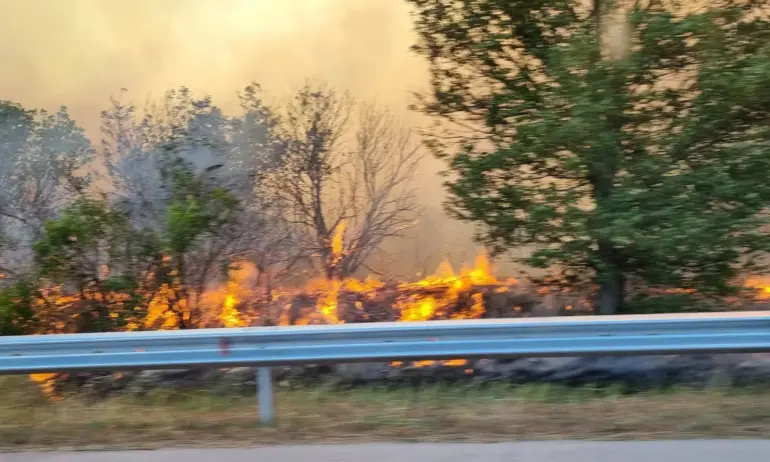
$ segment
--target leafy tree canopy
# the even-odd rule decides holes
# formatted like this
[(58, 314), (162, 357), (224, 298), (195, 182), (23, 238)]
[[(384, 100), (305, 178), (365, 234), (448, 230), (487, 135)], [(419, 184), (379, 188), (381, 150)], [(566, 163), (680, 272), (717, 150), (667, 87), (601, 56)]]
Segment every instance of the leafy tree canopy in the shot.
[(582, 274), (594, 274), (600, 286), (597, 302), (598, 313), (616, 313), (622, 306), (627, 279), (640, 278), (649, 284), (693, 288), (706, 292), (727, 293), (735, 274), (769, 249), (762, 212), (770, 199), (768, 148), (770, 144), (770, 23), (764, 3), (737, 0), (702, 2), (707, 8), (696, 8), (695, 2), (636, 1), (628, 2), (554, 0), (411, 0), (420, 41), (415, 50), (430, 60), (432, 93), (421, 99), (421, 110), (446, 122), (451, 131), (431, 137), (430, 146), (448, 161), (449, 210), (457, 217), (480, 224), (479, 239), (499, 251), (522, 244), (536, 247), (528, 262), (542, 268), (554, 265)]

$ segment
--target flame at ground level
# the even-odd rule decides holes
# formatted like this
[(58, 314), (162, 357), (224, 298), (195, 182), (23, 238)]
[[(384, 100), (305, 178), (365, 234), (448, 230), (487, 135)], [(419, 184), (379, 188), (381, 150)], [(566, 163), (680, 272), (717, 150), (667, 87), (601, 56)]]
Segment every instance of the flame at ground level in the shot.
[[(482, 295), (478, 293), (470, 294), (471, 288), (479, 286), (498, 286), (503, 284), (492, 275), (488, 258), (485, 254), (480, 254), (476, 259), (474, 267), (462, 269), (459, 274), (455, 272), (448, 260), (442, 262), (435, 273), (417, 282), (396, 284), (400, 294), (395, 307), (400, 314), (399, 321), (423, 321), (433, 319), (439, 312), (457, 304), (459, 298), (464, 295), (470, 296), (473, 300), (472, 308), (464, 312), (451, 313), (451, 319), (478, 318), (484, 314)], [(375, 297), (377, 289), (382, 288), (387, 284), (371, 277), (364, 280), (349, 278), (341, 281), (315, 280), (302, 289), (306, 293), (318, 294), (318, 310), (326, 323), (341, 323), (339, 308), (339, 296), (341, 291), (358, 294), (364, 297)], [(505, 282), (512, 285), (517, 281), (511, 279)]]
[(754, 290), (756, 298), (760, 300), (770, 300), (770, 276), (750, 276), (744, 281), (743, 286), (750, 289)]
[[(384, 290), (389, 289), (396, 294), (393, 303), (387, 305), (399, 321), (407, 322), (437, 319), (463, 319), (480, 318), (486, 314), (485, 295), (508, 291), (519, 284), (515, 279), (501, 280), (494, 276), (489, 259), (485, 254), (479, 254), (473, 266), (456, 272), (448, 260), (442, 261), (433, 274), (414, 282), (385, 282), (372, 277), (362, 279), (350, 278), (339, 280), (320, 278), (312, 280), (302, 287), (284, 288), (272, 294), (275, 299), (291, 299), (299, 295), (308, 295), (313, 302), (311, 313), (294, 319), (287, 315), (291, 304), (286, 304), (279, 318), (278, 324), (343, 323), (346, 310), (361, 310), (366, 300), (376, 300)], [(216, 325), (227, 327), (240, 327), (260, 323), (245, 316), (242, 308), (260, 298), (258, 289), (253, 282), (258, 274), (253, 264), (242, 262), (232, 266), (226, 282), (206, 292), (199, 298), (200, 308), (206, 314), (202, 319), (204, 323), (201, 327)], [(173, 304), (180, 309), (187, 309), (185, 300), (174, 300), (175, 291), (163, 286), (152, 298), (148, 307), (148, 314), (143, 323), (146, 328), (177, 329), (177, 318), (168, 307)], [(750, 276), (741, 285), (753, 292), (755, 300), (770, 300), (770, 277)], [(46, 298), (58, 309), (78, 302), (78, 296), (64, 294), (59, 287), (44, 290)], [(55, 374), (32, 374), (31, 379), (38, 383), (47, 395), (53, 396)], [(445, 366), (464, 367), (468, 361), (461, 359), (440, 361)], [(675, 289), (649, 290), (654, 293), (693, 293), (693, 290)], [(424, 367), (438, 363), (430, 360), (410, 362), (412, 367)], [(535, 291), (541, 296), (552, 292), (549, 287), (540, 287)], [(335, 253), (341, 251), (340, 242), (334, 242)], [(570, 302), (564, 309), (570, 311), (574, 308)], [(514, 305), (513, 311), (520, 313), (522, 308)], [(403, 367), (401, 362), (392, 362), (395, 367)], [(355, 301), (346, 300), (353, 293)], [(132, 324), (129, 329), (138, 328), (138, 324)], [(588, 305), (588, 299), (584, 298), (583, 303)]]
[[(443, 260), (433, 274), (416, 282), (396, 284), (395, 289), (398, 293), (394, 306), (399, 320), (404, 322), (429, 320), (445, 313), (451, 319), (481, 318), (485, 311), (482, 293), (472, 293), (473, 287), (486, 286), (499, 286), (503, 284), (492, 273), (490, 262), (486, 254), (481, 254), (476, 257), (474, 267), (462, 268), (458, 274), (448, 260)], [(386, 286), (385, 282), (369, 277), (363, 280), (352, 278), (340, 280), (315, 279), (296, 292), (314, 294), (317, 298), (316, 311), (310, 317), (319, 317), (318, 322), (343, 323), (340, 311), (340, 293), (354, 294), (363, 299), (372, 299), (378, 297), (378, 291)], [(470, 299), (470, 308), (461, 311), (453, 310), (464, 296)], [(464, 366), (468, 361), (459, 359), (441, 362), (449, 366)], [(418, 361), (411, 364), (415, 367), (423, 367), (435, 363), (435, 361)], [(295, 322), (295, 324), (304, 324), (315, 321), (306, 317)], [(354, 309), (361, 309), (361, 301), (357, 301), (353, 304)], [(504, 282), (509, 285), (516, 284), (515, 280), (511, 279)], [(280, 324), (289, 324), (288, 320), (284, 317)], [(334, 250), (339, 253), (341, 247), (337, 244)]]
[[(351, 278), (337, 280), (322, 278), (313, 279), (302, 287), (282, 288), (281, 295), (287, 298), (301, 294), (312, 296), (315, 301), (315, 309), (311, 314), (295, 319), (282, 315), (278, 324), (344, 323), (342, 312), (346, 309), (361, 309), (361, 302), (357, 300), (352, 307), (340, 302), (344, 295), (354, 294), (361, 300), (373, 299), (378, 296), (378, 292), (390, 284), (398, 294), (393, 306), (398, 320), (405, 322), (430, 320), (438, 318), (455, 319), (468, 319), (479, 318), (485, 315), (484, 293), (507, 291), (520, 283), (514, 278), (502, 280), (494, 276), (490, 261), (485, 253), (481, 253), (476, 258), (473, 267), (464, 267), (457, 273), (447, 259), (441, 262), (433, 274), (414, 282), (388, 283), (372, 277), (363, 279)], [(238, 327), (246, 325), (237, 308), (238, 304), (254, 297), (254, 290), (247, 288), (247, 281), (257, 272), (250, 263), (241, 263), (226, 284), (206, 294), (204, 301), (207, 309), (218, 310), (221, 324), (226, 327)], [(770, 300), (770, 277), (750, 276), (741, 285), (752, 292), (754, 300)], [(695, 293), (693, 289), (650, 289), (650, 293)], [(553, 291), (548, 287), (540, 287), (535, 290), (542, 296)], [(466, 309), (454, 310), (460, 300), (466, 301), (463, 305)], [(584, 305), (590, 305), (588, 298), (584, 296), (580, 302)], [(571, 312), (575, 306), (567, 304), (564, 309)], [(335, 243), (335, 253), (340, 251), (340, 243)], [(516, 306), (513, 311), (520, 312), (520, 307)], [(478, 288), (486, 289), (483, 294)]]
[[(456, 272), (448, 260), (442, 261), (433, 274), (415, 282), (396, 284), (399, 295), (394, 307), (400, 322), (426, 321), (457, 305), (460, 298), (469, 297), (471, 301), (469, 309), (447, 313), (449, 319), (466, 319), (481, 318), (485, 313), (484, 294), (472, 290), (479, 287), (491, 287), (492, 291), (505, 291), (509, 287), (518, 283), (515, 279), (500, 280), (494, 276), (487, 254), (481, 253), (476, 258), (473, 266)], [(288, 294), (306, 293), (316, 295), (316, 312), (311, 316), (295, 320), (293, 324), (306, 324), (315, 322), (330, 323), (344, 323), (340, 315), (340, 295), (344, 292), (357, 294), (363, 297), (375, 297), (378, 290), (384, 287), (387, 283), (367, 276), (364, 280), (352, 278), (340, 280), (314, 279), (303, 287), (284, 291)], [(243, 272), (229, 281), (224, 291), (218, 291), (222, 306), (220, 319), (226, 327), (236, 327), (244, 325), (235, 308), (236, 302), (249, 296), (243, 292)], [(743, 286), (755, 292), (755, 300), (770, 300), (770, 277), (751, 276), (744, 281)], [(461, 367), (468, 363), (465, 359), (441, 361), (441, 365)], [(415, 361), (410, 364), (414, 367), (432, 366), (437, 361)], [(334, 255), (339, 255), (342, 250), (341, 239), (335, 238)], [(694, 293), (693, 290), (667, 289), (662, 292)], [(284, 316), (279, 324), (291, 324)], [(401, 362), (393, 362), (394, 366), (401, 367)], [(565, 309), (571, 311), (573, 307), (570, 303)], [(360, 308), (360, 302), (356, 302), (355, 308)], [(519, 306), (514, 310), (519, 312)]]

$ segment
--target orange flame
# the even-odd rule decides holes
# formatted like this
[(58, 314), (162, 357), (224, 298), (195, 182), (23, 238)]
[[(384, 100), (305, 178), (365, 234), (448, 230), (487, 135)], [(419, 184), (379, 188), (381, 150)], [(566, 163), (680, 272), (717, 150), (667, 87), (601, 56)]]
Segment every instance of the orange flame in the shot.
[(317, 306), (318, 311), (322, 314), (327, 322), (333, 324), (342, 322), (338, 316), (338, 300), (342, 282), (335, 280), (324, 280), (325, 285), (323, 287), (324, 294), (318, 299)]
[(344, 255), (343, 256), (344, 244), (344, 235), (347, 225), (346, 221), (342, 220), (336, 227), (332, 236), (331, 243), (332, 260), (332, 264), (338, 264)]
[[(476, 256), (473, 267), (464, 267), (457, 273), (447, 258), (441, 262), (433, 274), (415, 282), (392, 285), (397, 294), (394, 308), (398, 311), (399, 321), (408, 322), (436, 319), (459, 319), (480, 318), (485, 314), (484, 293), (503, 292), (518, 283), (514, 278), (502, 281), (494, 276), (490, 261), (485, 253)], [(373, 277), (364, 278), (328, 279), (324, 277), (313, 279), (303, 287), (281, 289), (280, 296), (285, 297), (301, 293), (312, 296), (315, 300), (315, 307), (310, 306), (311, 314), (303, 313), (296, 319), (291, 319), (291, 303), (278, 302), (279, 312), (276, 318), (280, 324), (344, 323), (345, 310), (362, 310), (367, 300), (376, 300), (386, 283)], [(258, 274), (256, 267), (248, 262), (238, 262), (231, 271), (226, 282), (203, 293), (197, 302), (204, 315), (201, 326), (208, 326), (209, 320), (226, 327), (249, 326), (250, 322), (238, 308), (257, 296), (250, 283)], [(178, 288), (162, 285), (149, 299), (147, 315), (144, 319), (138, 318), (130, 323), (127, 330), (138, 329), (142, 323), (145, 328), (173, 329), (178, 327), (177, 312), (189, 319), (188, 299), (177, 299)], [(66, 294), (60, 285), (41, 289), (45, 307), (52, 312), (66, 312), (66, 307), (75, 306), (81, 300), (79, 295)], [(343, 221), (337, 225), (330, 240), (331, 264), (338, 265), (345, 254), (344, 234), (347, 224)], [(744, 280), (743, 287), (754, 290), (756, 300), (770, 300), (770, 277), (752, 276)], [(34, 374), (29, 377), (39, 384), (46, 394), (53, 396), (55, 374)], [(108, 295), (101, 295), (113, 303), (126, 303), (127, 295)], [(462, 367), (467, 363), (464, 359), (441, 361), (442, 365)], [(67, 322), (59, 320), (51, 324), (56, 331), (69, 329)], [(411, 362), (414, 368), (436, 364), (436, 360)], [(681, 292), (692, 293), (692, 289), (658, 289), (667, 292)], [(109, 274), (109, 268), (105, 267), (101, 269), (106, 278)], [(537, 291), (542, 294), (550, 292), (549, 288), (542, 288)], [(398, 367), (403, 364), (395, 361), (393, 365)], [(486, 286), (486, 290), (473, 290)]]
[(746, 288), (751, 289), (755, 291), (755, 298), (759, 300), (766, 300), (770, 299), (770, 277), (764, 276), (751, 276), (745, 280), (743, 286)]
[[(492, 275), (490, 262), (486, 254), (481, 253), (476, 258), (474, 267), (461, 269), (460, 275), (456, 274), (450, 262), (445, 259), (439, 266), (434, 274), (412, 284), (403, 284), (399, 287), (406, 292), (412, 287), (429, 288), (446, 288), (446, 292), (440, 300), (431, 295), (425, 296), (419, 294), (401, 302), (398, 307), (401, 312), (401, 321), (422, 321), (432, 319), (439, 312), (457, 304), (461, 296), (467, 293), (475, 286), (495, 286), (500, 284), (499, 280)], [(469, 311), (452, 313), (451, 319), (479, 318), (484, 314), (483, 295), (478, 293), (471, 295), (474, 304)], [(512, 279), (509, 283), (516, 283)]]
[(234, 266), (229, 273), (227, 282), (224, 287), (216, 289), (204, 294), (203, 301), (204, 306), (210, 311), (220, 309), (218, 317), (224, 327), (244, 327), (246, 324), (237, 308), (240, 303), (253, 295), (251, 290), (248, 289), (247, 282), (255, 277), (257, 272), (256, 267), (252, 264), (245, 261)]
[[(492, 275), (490, 262), (486, 254), (481, 253), (476, 258), (474, 267), (461, 269), (460, 274), (456, 273), (448, 260), (442, 261), (434, 274), (412, 284), (403, 284), (399, 287), (406, 292), (410, 287), (431, 288), (447, 288), (442, 297), (438, 298), (433, 295), (423, 295), (419, 292), (397, 303), (397, 307), (401, 312), (400, 321), (422, 321), (429, 320), (452, 307), (457, 305), (463, 295), (469, 293), (473, 286), (499, 285), (500, 281)], [(485, 312), (483, 293), (474, 293), (470, 295), (473, 304), (468, 311), (451, 311), (450, 319), (459, 319), (480, 318)], [(441, 362), (444, 366), (464, 366), (468, 361), (461, 359), (455, 359)], [(435, 364), (435, 361), (426, 360), (413, 362), (413, 367), (423, 367)], [(393, 365), (399, 366), (401, 362), (397, 362)], [(511, 284), (516, 280), (510, 280)]]

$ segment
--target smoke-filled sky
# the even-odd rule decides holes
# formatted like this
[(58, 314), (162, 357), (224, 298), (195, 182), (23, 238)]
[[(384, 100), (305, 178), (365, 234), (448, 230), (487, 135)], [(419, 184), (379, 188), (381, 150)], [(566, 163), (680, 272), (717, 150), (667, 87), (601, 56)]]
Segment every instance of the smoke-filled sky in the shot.
[(407, 3), (399, 0), (146, 0), (0, 0), (0, 54), (4, 68), (0, 76), (0, 97), (17, 100), (29, 105), (53, 107), (64, 102), (91, 129), (99, 109), (103, 108), (108, 95), (125, 86), (137, 95), (158, 94), (171, 87), (182, 85), (210, 93), (222, 104), (233, 101), (233, 92), (254, 80), (273, 92), (282, 92), (310, 77), (321, 78), (336, 86), (344, 87), (363, 97), (372, 97), (404, 107), (411, 91), (425, 86), (426, 67), (422, 59), (409, 52), (413, 37)]
[[(196, 92), (211, 94), (222, 108), (233, 109), (236, 91), (255, 80), (271, 95), (280, 96), (310, 78), (320, 79), (362, 98), (372, 98), (401, 112), (412, 124), (425, 122), (419, 115), (405, 111), (412, 98), (410, 92), (427, 88), (427, 66), (422, 58), (408, 51), (415, 39), (407, 2), (397, 0), (0, 0), (0, 98), (17, 101), (28, 107), (54, 109), (63, 103), (94, 139), (98, 139), (99, 112), (107, 106), (108, 98), (123, 88), (129, 89), (132, 99), (140, 104), (149, 96), (160, 96), (165, 90), (183, 85)], [(420, 182), (420, 200), (437, 218), (421, 233), (433, 249), (420, 252), (422, 260), (432, 254), (431, 262), (448, 252), (465, 261), (473, 252), (468, 229), (441, 217), (440, 205), (444, 195), (437, 172), (442, 164), (428, 158)]]

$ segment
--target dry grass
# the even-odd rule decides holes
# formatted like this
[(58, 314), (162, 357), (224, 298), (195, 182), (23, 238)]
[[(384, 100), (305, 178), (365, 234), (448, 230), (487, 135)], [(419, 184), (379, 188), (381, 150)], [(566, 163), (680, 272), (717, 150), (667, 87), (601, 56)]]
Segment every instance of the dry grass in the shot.
[(369, 389), (344, 392), (319, 389), (278, 392), (276, 405), (279, 419), (275, 427), (259, 427), (255, 399), (217, 397), (202, 393), (151, 396), (142, 400), (123, 398), (88, 404), (73, 398), (50, 402), (20, 377), (4, 379), (0, 401), (0, 440), (4, 449), (41, 448), (140, 447), (196, 445), (248, 445), (274, 443), (368, 441), (435, 441), (439, 440), (486, 441), (577, 438), (606, 439), (649, 439), (715, 437), (770, 437), (770, 393), (756, 390), (685, 390), (649, 393), (626, 396), (611, 390), (567, 390), (541, 386), (513, 388), (498, 386), (482, 389), (437, 387), (394, 391)]

